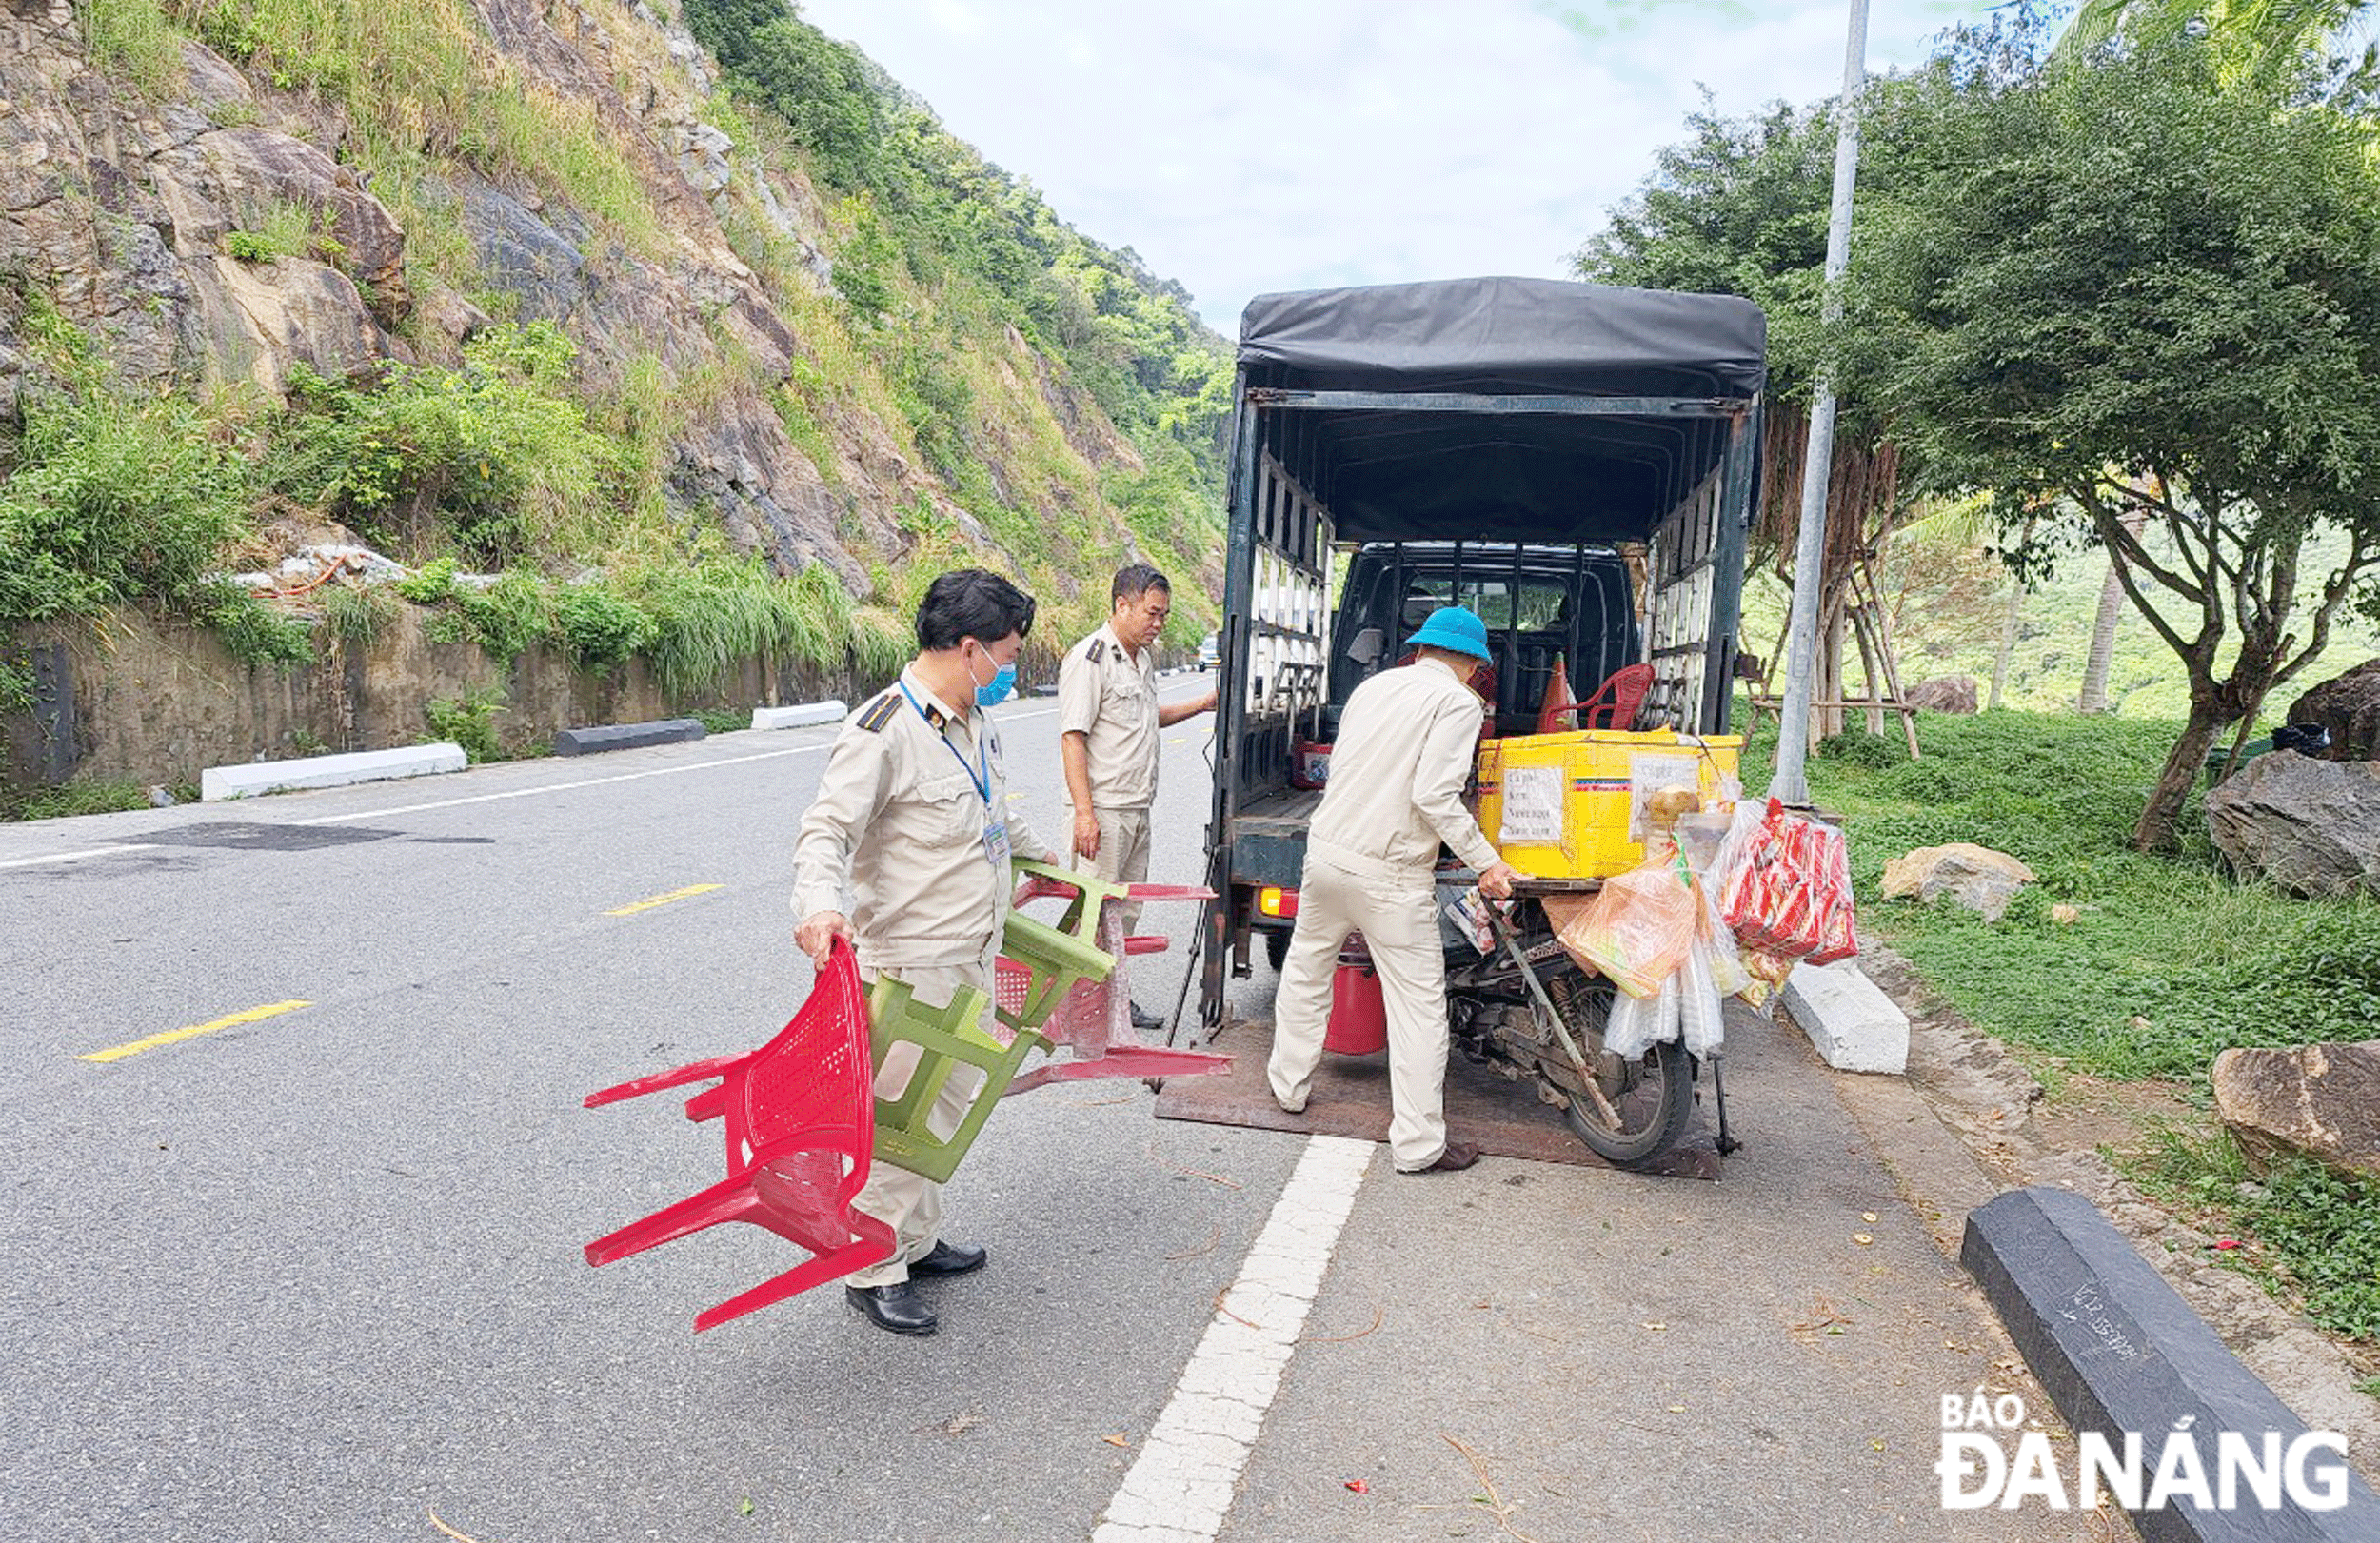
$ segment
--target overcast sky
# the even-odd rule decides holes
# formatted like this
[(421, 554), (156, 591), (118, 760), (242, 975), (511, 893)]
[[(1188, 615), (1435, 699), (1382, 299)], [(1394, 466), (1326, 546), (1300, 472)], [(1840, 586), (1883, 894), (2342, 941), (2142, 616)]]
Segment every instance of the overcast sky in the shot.
[[(1010, 172), (1035, 184), (1059, 215), (1104, 245), (1135, 247), (1154, 272), (1187, 286), (1206, 321), (1230, 337), (1246, 300), (1259, 292), (1478, 274), (1569, 276), (1566, 260), (1648, 172), (1656, 148), (1677, 139), (1702, 83), (1731, 116), (1779, 97), (1799, 104), (1834, 94), (1841, 83), (1846, 0), (802, 0), (799, 9), (816, 27), (856, 44), (933, 106), (946, 127)], [(1985, 12), (1985, 0), (1872, 0), (1868, 59), (1872, 70), (1914, 62), (1946, 24)]]

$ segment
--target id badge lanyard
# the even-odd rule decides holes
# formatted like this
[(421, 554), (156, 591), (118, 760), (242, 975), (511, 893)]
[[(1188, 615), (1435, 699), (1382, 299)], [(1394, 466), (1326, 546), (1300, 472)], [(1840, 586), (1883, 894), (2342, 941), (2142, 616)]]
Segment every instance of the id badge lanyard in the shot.
[[(1010, 857), (1010, 841), (1003, 815), (994, 809), (991, 797), (992, 788), (986, 745), (989, 731), (977, 737), (978, 762), (971, 766), (962, 753), (938, 729), (935, 736), (961, 765), (985, 807), (982, 839), (985, 859), (996, 873), (1004, 873)], [(904, 682), (898, 682), (902, 694), (929, 728), (934, 725)]]

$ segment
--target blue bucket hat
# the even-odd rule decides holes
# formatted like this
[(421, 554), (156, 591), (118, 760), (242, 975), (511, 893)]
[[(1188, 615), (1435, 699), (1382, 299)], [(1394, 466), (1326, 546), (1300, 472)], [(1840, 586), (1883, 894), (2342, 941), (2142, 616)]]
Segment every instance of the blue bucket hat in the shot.
[(1492, 662), (1485, 624), (1477, 615), (1462, 607), (1447, 606), (1436, 610), (1417, 632), (1405, 641), (1405, 647), (1430, 646), (1468, 655), (1483, 662)]

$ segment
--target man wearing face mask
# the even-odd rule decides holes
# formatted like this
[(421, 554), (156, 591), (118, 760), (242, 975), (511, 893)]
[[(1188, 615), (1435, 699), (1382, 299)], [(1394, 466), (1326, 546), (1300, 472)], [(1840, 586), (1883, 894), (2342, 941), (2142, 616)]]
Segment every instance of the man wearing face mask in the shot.
[[(1061, 663), (1059, 698), (1061, 761), (1073, 812), (1072, 851), (1092, 860), (1095, 877), (1132, 884), (1148, 878), (1151, 811), (1158, 781), (1160, 730), (1216, 706), (1214, 690), (1193, 701), (1160, 708), (1157, 697), (1154, 647), (1170, 615), (1171, 598), (1168, 579), (1151, 565), (1134, 564), (1118, 571), (1111, 585), (1111, 616), (1105, 624), (1075, 644)], [(1130, 1012), (1136, 1028), (1161, 1028), (1164, 1019), (1134, 1004)], [(1130, 933), (1138, 908), (1120, 906), (1122, 927)]]
[(1303, 1111), (1323, 1046), (1338, 953), (1350, 930), (1361, 931), (1384, 990), (1393, 1105), (1389, 1141), (1398, 1171), (1467, 1169), (1479, 1156), (1476, 1145), (1449, 1140), (1443, 1117), (1443, 1078), (1449, 1045), (1444, 966), (1433, 876), (1441, 842), (1477, 872), (1481, 894), (1507, 898), (1518, 874), (1502, 861), (1460, 801), (1475, 762), (1483, 706), (1467, 682), (1491, 658), (1484, 623), (1467, 609), (1440, 607), (1406, 643), (1418, 657), (1359, 683), (1344, 705), (1324, 794), (1310, 825), (1297, 919), (1279, 981), (1268, 1078), (1278, 1103), (1291, 1114)]
[[(968, 986), (990, 992), (1012, 890), (1010, 854), (1047, 862), (1056, 859), (1008, 804), (999, 735), (983, 708), (1007, 698), (1036, 603), (1004, 579), (982, 569), (943, 573), (931, 584), (915, 620), (920, 651), (894, 685), (856, 708), (838, 734), (813, 802), (801, 822), (795, 856), (796, 943), (822, 967), (836, 937), (851, 941), (863, 979), (889, 974), (910, 984), (920, 1003), (940, 1007)], [(894, 1228), (893, 1256), (845, 1278), (848, 1299), (869, 1320), (894, 1333), (935, 1333), (937, 1316), (917, 1296), (913, 1279), (965, 1273), (985, 1263), (985, 1250), (941, 1238), (942, 1185), (881, 1162), (854, 1203)], [(962, 1070), (941, 1091), (930, 1121), (939, 1133), (955, 1129), (982, 1078)], [(918, 1062), (914, 1046), (897, 1046), (877, 1075), (878, 1097), (896, 1097)]]

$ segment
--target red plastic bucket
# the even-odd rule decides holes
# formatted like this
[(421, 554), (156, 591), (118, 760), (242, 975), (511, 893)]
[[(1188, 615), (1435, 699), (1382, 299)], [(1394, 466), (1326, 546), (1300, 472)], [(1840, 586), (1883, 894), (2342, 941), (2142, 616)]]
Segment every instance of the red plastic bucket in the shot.
[(1384, 999), (1381, 983), (1369, 959), (1352, 960), (1343, 956), (1334, 974), (1332, 1009), (1326, 1025), (1324, 1050), (1345, 1055), (1370, 1055), (1384, 1049), (1387, 1042)]

